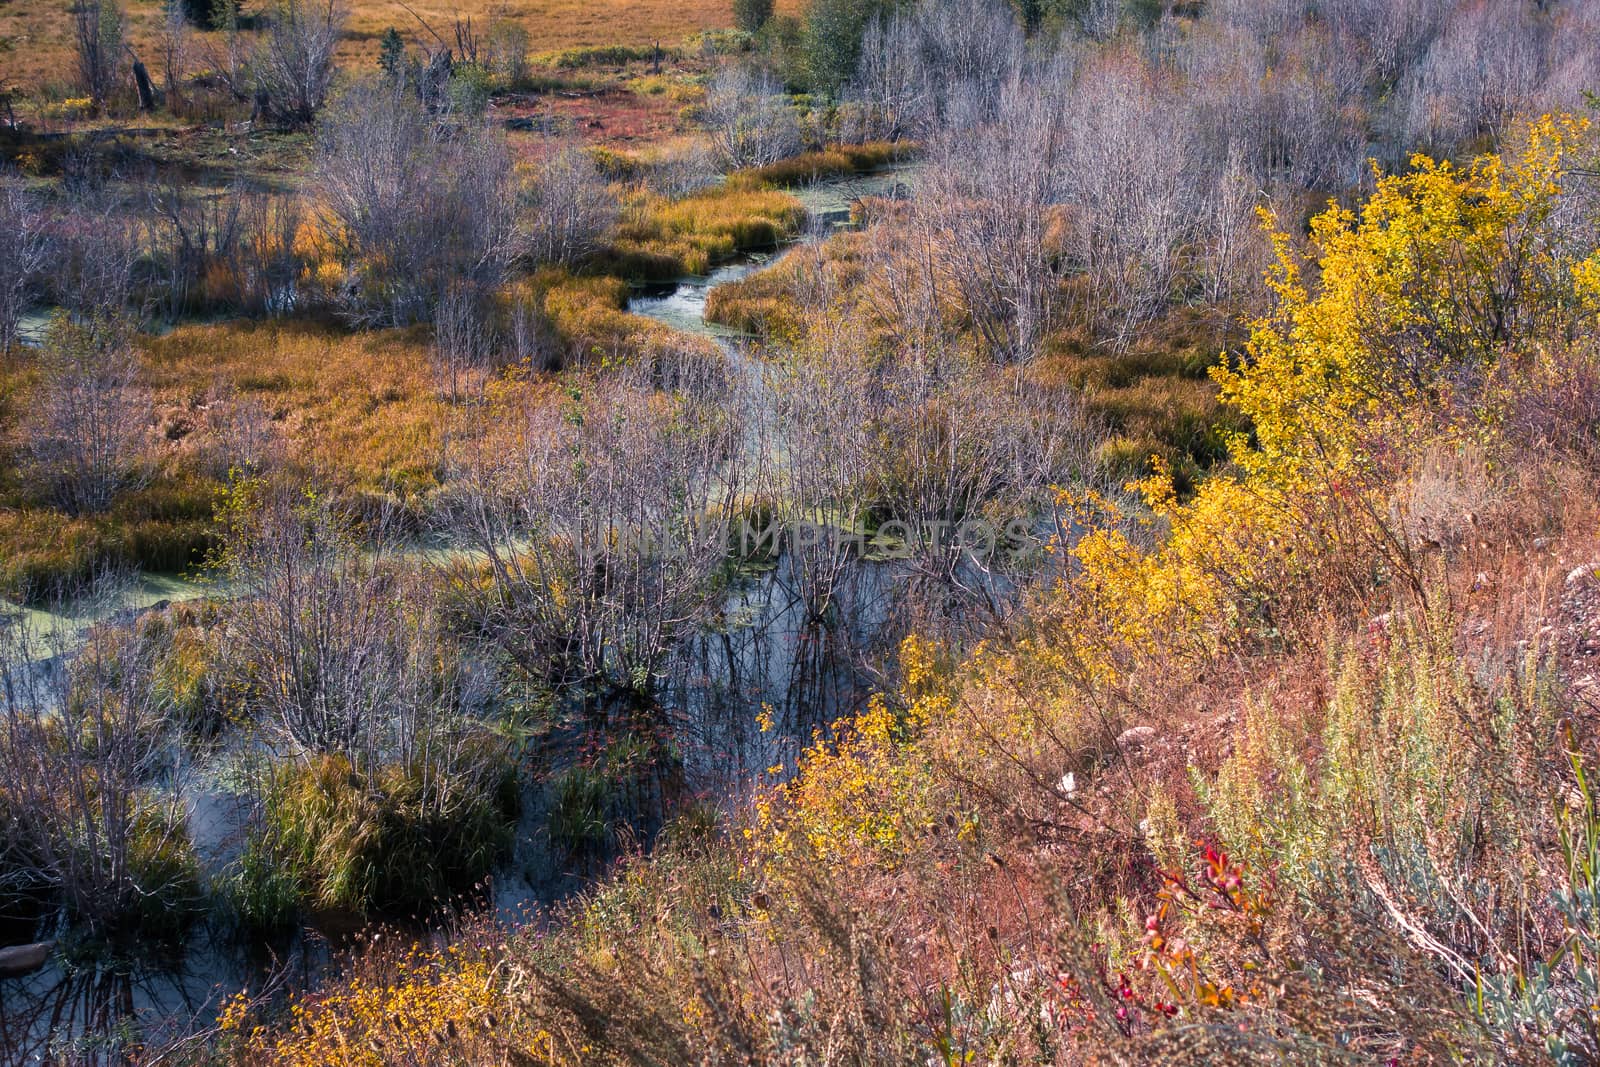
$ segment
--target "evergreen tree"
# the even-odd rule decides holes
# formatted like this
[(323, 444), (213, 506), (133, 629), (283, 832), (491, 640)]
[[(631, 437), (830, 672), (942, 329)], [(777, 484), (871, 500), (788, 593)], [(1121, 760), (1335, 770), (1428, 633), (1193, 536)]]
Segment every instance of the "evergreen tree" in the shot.
[(889, 0), (813, 0), (807, 12), (804, 33), (804, 47), (807, 76), (814, 90), (830, 93), (835, 92), (855, 75), (865, 29), (873, 19), (887, 13), (893, 6)]
[(406, 65), (406, 47), (397, 29), (392, 26), (386, 29), (380, 41), (379, 65), (388, 76), (397, 80), (403, 76)]
[(734, 0), (733, 7), (735, 22), (738, 29), (754, 34), (761, 29), (772, 16), (774, 8), (773, 0)]

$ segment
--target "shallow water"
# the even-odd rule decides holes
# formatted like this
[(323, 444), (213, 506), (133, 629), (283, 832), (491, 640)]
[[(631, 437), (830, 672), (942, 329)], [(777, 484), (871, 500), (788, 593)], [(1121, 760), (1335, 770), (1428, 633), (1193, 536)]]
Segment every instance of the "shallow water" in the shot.
[[(829, 630), (807, 623), (785, 556), (773, 569), (732, 591), (723, 606), (723, 624), (688, 641), (674, 657), (662, 696), (672, 713), (689, 783), (725, 801), (738, 801), (752, 782), (787, 773), (814, 731), (857, 707), (871, 692), (873, 680), (862, 671), (862, 655), (883, 633), (896, 585), (904, 578), (895, 565), (860, 560), (840, 583), (841, 616), (852, 624)], [(745, 257), (701, 277), (687, 277), (672, 285), (643, 288), (630, 302), (628, 311), (714, 340), (751, 379), (750, 403), (759, 408), (769, 405), (760, 364), (746, 350), (742, 333), (705, 320), (708, 293), (718, 285), (737, 281), (773, 264), (791, 249)], [(863, 197), (906, 197), (916, 182), (916, 164), (790, 189), (811, 215), (810, 240), (851, 224), (852, 205)], [(746, 418), (753, 425), (767, 417), (759, 409)], [(767, 729), (756, 726), (760, 715), (771, 717)]]
[(913, 194), (921, 165), (910, 162), (870, 173), (819, 182), (791, 189), (791, 193), (806, 207), (814, 228), (844, 228), (850, 226), (852, 208), (861, 198), (874, 197), (904, 199)]
[[(817, 727), (854, 708), (870, 691), (870, 680), (860, 671), (860, 654), (885, 620), (884, 607), (897, 577), (894, 567), (862, 562), (840, 590), (858, 624), (827, 633), (806, 623), (782, 561), (731, 592), (722, 609), (723, 625), (690, 639), (673, 658), (662, 693), (682, 755), (684, 777), (690, 791), (719, 802), (736, 802), (751, 783), (792, 767), (800, 747)], [(0, 984), (0, 1049), (22, 1061), (48, 1062), (63, 1033), (71, 1038), (123, 1029), (157, 1041), (208, 1027), (223, 999), (248, 986), (258, 990), (272, 968), (203, 926), (179, 959), (80, 971), (54, 964), (32, 977)], [(91, 626), (116, 616), (227, 592), (223, 587), (184, 576), (149, 574), (98, 597), (85, 597), (49, 611), (0, 603), (0, 612), (21, 610), (41, 658), (69, 646)], [(586, 872), (566, 870), (542, 832), (543, 809), (529, 786), (512, 859), (492, 878), (488, 894), (500, 918), (513, 922), (580, 885)], [(197, 852), (207, 873), (222, 873), (236, 853), (251, 803), (231, 786), (225, 756), (185, 767), (178, 785)], [(760, 375), (733, 331), (704, 321), (708, 291), (770, 265), (773, 256), (750, 256), (702, 276), (638, 291), (628, 310), (685, 332), (714, 338), (735, 361)], [(795, 192), (814, 217), (814, 231), (848, 223), (851, 203), (861, 196), (890, 195), (905, 179), (902, 170), (818, 184)], [(328, 957), (328, 944), (315, 934), (297, 940), (279, 969), (300, 986), (311, 984)], [(79, 1045), (67, 1045), (72, 1062), (121, 1062), (124, 1050)], [(413, 550), (420, 559), (451, 555), (448, 547)], [(40, 312), (31, 328), (41, 331), (49, 316)], [(772, 718), (768, 729), (756, 724), (763, 710)]]
[(18, 322), (18, 337), (21, 342), (28, 345), (36, 345), (41, 343), (56, 309), (44, 307), (29, 310), (21, 315)]
[(196, 600), (217, 594), (219, 586), (189, 576), (174, 574), (142, 573), (130, 580), (118, 583), (110, 589), (73, 598), (52, 607), (25, 606), (0, 598), (0, 618), (19, 615), (28, 635), (33, 654), (37, 657), (53, 655), (75, 643), (90, 627), (114, 618), (172, 604)]
[[(739, 280), (768, 266), (784, 253), (780, 253), (747, 255), (713, 270), (709, 275), (684, 277), (676, 282), (639, 287), (628, 308), (630, 312), (659, 321), (681, 331), (728, 341), (743, 336), (739, 332), (704, 319), (708, 294), (715, 286)], [(862, 175), (825, 180), (787, 190), (807, 209), (812, 233), (850, 227), (853, 206), (865, 197), (907, 198), (913, 191), (919, 169), (918, 164), (906, 164)]]
[(688, 277), (670, 284), (641, 287), (629, 303), (628, 310), (632, 313), (658, 321), (682, 332), (726, 340), (738, 338), (740, 333), (704, 319), (709, 291), (719, 285), (740, 280), (772, 262), (772, 256), (756, 255), (714, 269), (710, 275)]

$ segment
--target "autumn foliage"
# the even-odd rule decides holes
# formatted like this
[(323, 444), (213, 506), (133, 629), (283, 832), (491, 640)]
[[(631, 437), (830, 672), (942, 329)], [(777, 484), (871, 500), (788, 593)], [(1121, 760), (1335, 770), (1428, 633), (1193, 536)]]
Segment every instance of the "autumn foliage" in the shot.
[[(1535, 121), (1515, 149), (1459, 167), (1419, 159), (1403, 174), (1383, 175), (1359, 212), (1332, 206), (1314, 220), (1308, 245), (1276, 233), (1275, 304), (1216, 380), (1252, 428), (1232, 441), (1231, 462), (1181, 500), (1157, 471), (1131, 500), (1063, 492), (1059, 505), (1085, 533), (1060, 546), (1062, 581), (1037, 597), (1017, 630), (959, 655), (920, 639), (902, 647), (900, 682), (803, 752), (793, 779), (760, 792), (737, 832), (711, 846), (679, 845), (630, 866), (569, 910), (550, 938), (505, 945), (532, 987), (499, 981), (495, 1017), (531, 1020), (517, 1048), (533, 1062), (627, 1062), (696, 1049), (742, 1049), (763, 1061), (830, 1044), (865, 1062), (914, 1055), (937, 1062), (1081, 1062), (1102, 1057), (1324, 1061), (1332, 1055), (1580, 1059), (1594, 1050), (1587, 1002), (1591, 875), (1580, 859), (1594, 831), (1592, 718), (1566, 688), (1574, 589), (1592, 578), (1564, 564), (1594, 551), (1592, 500), (1569, 491), (1593, 476), (1585, 455), (1555, 446), (1573, 427), (1529, 422), (1525, 407), (1592, 362), (1594, 252), (1563, 221), (1574, 163), (1590, 150), (1581, 120)], [(468, 966), (399, 982), (397, 996), (442, 986), (457, 999), (483, 979)]]

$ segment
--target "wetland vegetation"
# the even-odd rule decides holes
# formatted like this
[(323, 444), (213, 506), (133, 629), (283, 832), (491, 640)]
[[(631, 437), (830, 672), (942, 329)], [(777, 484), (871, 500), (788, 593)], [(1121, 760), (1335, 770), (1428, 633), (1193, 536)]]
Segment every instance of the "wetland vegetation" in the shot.
[(1600, 89), (1600, 8), (1586, 0), (853, 0), (415, 5), (359, 0), (85, 0), (0, 4), (0, 1060), (55, 1063), (496, 1064), (1590, 1061), (1599, 1055), (1595, 659), (1600, 653), (1600, 204), (1591, 93)]

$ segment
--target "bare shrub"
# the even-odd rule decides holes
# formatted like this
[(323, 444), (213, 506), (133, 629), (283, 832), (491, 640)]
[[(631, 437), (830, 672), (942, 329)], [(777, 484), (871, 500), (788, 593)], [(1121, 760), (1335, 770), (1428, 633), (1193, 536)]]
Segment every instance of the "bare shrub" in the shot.
[(876, 19), (868, 27), (864, 36), (858, 70), (847, 95), (860, 107), (854, 140), (896, 140), (924, 129), (932, 116), (934, 87), (929, 84), (929, 72), (921, 55), (921, 38), (914, 19), (899, 16), (888, 19)]
[(236, 483), (223, 512), (224, 548), (217, 562), (237, 595), (221, 612), (222, 670), (243, 711), (284, 760), (266, 767), (260, 827), (249, 847), (282, 867), (303, 897), (314, 904), (365, 913), (370, 909), (428, 909), (487, 873), (507, 840), (505, 787), (513, 774), (509, 742), (485, 726), (499, 682), (450, 638), (429, 585), (399, 557), (389, 523), (360, 527), (326, 499), (309, 493), (297, 498), (257, 480)]
[(26, 440), (38, 476), (57, 505), (72, 515), (98, 513), (110, 507), (119, 492), (139, 480), (136, 464), (149, 420), (149, 406), (138, 384), (138, 359), (127, 323), (120, 320), (96, 320), (85, 327), (60, 314), (52, 321), (38, 355), (38, 379)]
[(932, 137), (949, 128), (979, 124), (993, 117), (999, 106), (1003, 89), (1022, 72), (1026, 52), (1023, 32), (1011, 7), (997, 0), (924, 1), (913, 9), (872, 21), (863, 35), (860, 58), (847, 95), (861, 104), (865, 137), (888, 140), (902, 136)]
[(1318, 25), (1303, 26), (1284, 37), (1263, 39), (1233, 23), (1202, 26), (1175, 64), (1185, 78), (1184, 95), (1176, 101), (1193, 133), (1190, 144), (1219, 167), (1228, 152), (1235, 151), (1254, 174), (1297, 189), (1339, 187), (1359, 178), (1367, 147), (1363, 100), (1369, 81), (1376, 77), (1370, 50), (1358, 38)]
[(1208, 277), (1207, 297), (1212, 304), (1219, 304), (1235, 296), (1259, 291), (1263, 267), (1269, 252), (1256, 212), (1262, 197), (1258, 184), (1244, 160), (1242, 149), (1230, 148), (1226, 164), (1207, 200), (1209, 218), (1206, 227), (1206, 270)]
[(304, 213), (300, 196), (291, 193), (259, 192), (239, 184), (219, 193), (196, 193), (188, 183), (178, 181), (144, 182), (141, 242), (147, 253), (144, 269), (162, 280), (156, 295), (168, 320), (177, 321), (183, 314), (206, 306), (231, 308), (258, 313), (281, 314), (293, 309), (300, 295), (298, 282), (304, 262), (294, 247)]
[(803, 629), (847, 631), (857, 620), (845, 609), (850, 599), (847, 587), (859, 568), (861, 554), (848, 538), (832, 536), (826, 526), (852, 532), (870, 504), (869, 474), (875, 444), (871, 415), (881, 408), (873, 386), (872, 365), (855, 337), (843, 335), (828, 339), (822, 347), (771, 369), (765, 379), (772, 398), (772, 466), (767, 482), (777, 527), (790, 535), (783, 548), (785, 565), (777, 579), (785, 594), (799, 604)]
[(942, 276), (942, 287), (959, 294), (960, 304), (993, 358), (1002, 362), (1030, 359), (1049, 324), (1054, 267), (1046, 245), (1047, 208), (1057, 200), (1063, 141), (1059, 101), (1047, 94), (1020, 85), (1007, 94), (993, 120), (950, 135), (936, 145), (914, 209), (925, 231), (923, 240)]
[(38, 645), (18, 618), (0, 618), (0, 793), (21, 847), (43, 882), (59, 896), (69, 915), (97, 935), (137, 933), (147, 938), (176, 930), (194, 910), (199, 890), (181, 808), (174, 796), (160, 794), (154, 786), (172, 768), (172, 728), (152, 682), (155, 649), (132, 629), (109, 627), (92, 632), (81, 648), (71, 652), (57, 642), (52, 662), (34, 660)]
[(122, 74), (126, 43), (122, 12), (118, 0), (77, 0), (73, 7), (76, 53), (79, 82), (96, 107), (105, 107), (115, 90)]
[(224, 546), (218, 560), (220, 570), (238, 594), (225, 615), (225, 671), (240, 682), (245, 712), (292, 749), (307, 753), (348, 755), (364, 766), (377, 764), (411, 743), (434, 706), (437, 679), (429, 660), (425, 611), (391, 565), (389, 538), (362, 538), (352, 520), (329, 502), (310, 493), (299, 499), (253, 480), (236, 483), (222, 513)]
[(1076, 29), (1089, 39), (1095, 41), (1102, 41), (1110, 39), (1117, 33), (1121, 20), (1122, 0), (1082, 0), (1075, 12)]
[(1540, 80), (1542, 49), (1539, 28), (1525, 5), (1476, 2), (1458, 8), (1419, 65), (1410, 93), (1408, 124), (1411, 141), (1438, 153), (1479, 135), (1497, 137), (1523, 104), (1531, 99)]
[(1118, 343), (1127, 343), (1136, 327), (1158, 312), (1173, 294), (1181, 252), (1191, 234), (1199, 194), (1193, 171), (1198, 154), (1177, 93), (1167, 76), (1131, 54), (1112, 54), (1079, 77), (1068, 107), (1074, 119), (1067, 127), (1062, 176), (1064, 197), (1078, 209), (1072, 233), (1072, 252), (1089, 277), (1095, 316), (1111, 328)]
[(933, 92), (937, 116), (956, 125), (984, 120), (995, 113), (1001, 104), (1002, 92), (1021, 70), (1025, 52), (1024, 35), (1011, 7), (1000, 0), (960, 0), (956, 2), (924, 0), (912, 17), (920, 33), (925, 80)]
[(740, 432), (716, 382), (688, 383), (676, 394), (655, 394), (646, 365), (599, 380), (571, 377), (569, 403), (532, 402), (508, 439), (493, 435), (465, 456), (467, 489), (451, 532), (474, 551), (449, 565), (455, 587), (469, 592), (469, 609), (479, 629), (527, 673), (570, 688), (647, 700), (671, 645), (696, 626), (713, 599), (713, 578), (727, 558), (723, 527), (741, 488), (739, 473), (728, 465)]
[(348, 92), (326, 122), (315, 175), (324, 204), (338, 225), (347, 276), (338, 298), (349, 318), (361, 324), (404, 324), (430, 320), (442, 293), (458, 281), (493, 288), (515, 253), (515, 199), (511, 185), (510, 160), (503, 140), (476, 122), (448, 123), (437, 121), (412, 95), (393, 85), (366, 85)]
[(252, 193), (242, 196), (243, 236), (235, 245), (232, 268), (242, 307), (272, 315), (285, 315), (299, 307), (301, 294), (298, 282), (304, 265), (302, 257), (294, 248), (305, 213), (303, 200), (293, 193)]
[(718, 180), (718, 159), (714, 150), (700, 141), (685, 148), (668, 153), (651, 167), (646, 176), (646, 180), (651, 190), (665, 197), (679, 198), (709, 187)]
[(921, 616), (925, 628), (958, 620), (976, 633), (1014, 607), (1018, 585), (1031, 563), (1030, 550), (1040, 532), (1039, 517), (1053, 510), (1051, 487), (1081, 482), (1091, 474), (1094, 434), (1068, 395), (1045, 393), (1020, 370), (978, 371), (926, 360), (903, 363), (887, 376), (885, 408), (876, 420), (875, 437), (882, 445), (872, 453), (868, 481), (874, 511), (906, 532), (905, 543), (897, 551), (911, 567), (911, 610)]
[(1356, 27), (1372, 51), (1374, 72), (1381, 80), (1400, 77), (1418, 63), (1460, 0), (1405, 0), (1389, 3), (1378, 0), (1345, 0), (1339, 7), (1345, 10), (1342, 23)]
[(252, 41), (242, 32), (240, 3), (236, 0), (215, 0), (208, 8), (208, 27), (220, 33), (221, 41), (207, 44), (202, 49), (204, 61), (217, 79), (236, 101), (245, 102), (252, 100), (255, 94)]
[(448, 288), (439, 304), (434, 323), (435, 335), (433, 349), (434, 370), (442, 392), (453, 402), (458, 401), (469, 374), (486, 364), (493, 342), (492, 331), (483, 313), (483, 296), (464, 284)]
[(131, 309), (135, 292), (135, 269), (141, 254), (139, 228), (120, 200), (105, 188), (90, 181), (74, 191), (74, 205), (60, 221), (61, 236), (57, 244), (58, 257), (48, 276), (57, 302), (84, 320), (121, 317)]
[(1284, 39), (1302, 25), (1306, 17), (1307, 4), (1302, 0), (1218, 0), (1208, 6), (1207, 15), (1216, 22), (1243, 29), (1258, 40)]
[[(762, 497), (783, 537), (775, 581), (803, 610), (804, 623), (838, 635), (886, 635), (916, 619), (927, 628), (942, 628), (961, 618), (973, 627), (1006, 614), (1036, 559), (1031, 547), (1054, 500), (1047, 487), (1090, 479), (1093, 434), (1070, 397), (1042, 390), (1021, 371), (972, 363), (959, 346), (936, 334), (908, 336), (889, 362), (875, 355), (864, 330), (846, 327), (767, 370), (764, 379), (771, 398), (770, 461), (758, 471)], [(870, 553), (882, 553), (895, 577), (887, 583), (864, 562)]]
[(502, 79), (505, 84), (514, 88), (522, 84), (528, 77), (528, 56), (531, 36), (522, 24), (506, 14), (500, 13), (491, 19), (486, 33), (484, 63), (488, 70)]
[(169, 109), (176, 109), (181, 103), (182, 87), (190, 57), (192, 42), (192, 20), (183, 3), (168, 3), (165, 8), (159, 45), (163, 71), (163, 89)]
[(233, 258), (243, 232), (242, 197), (238, 189), (216, 196), (196, 196), (185, 181), (149, 185), (145, 190), (148, 217), (155, 221), (155, 236), (159, 242), (156, 259), (165, 267), (166, 279), (164, 289), (167, 316), (175, 321), (193, 303), (211, 265)]
[(779, 84), (768, 75), (737, 65), (725, 68), (716, 75), (708, 89), (702, 115), (725, 166), (732, 168), (764, 166), (796, 154), (801, 148), (799, 125), (793, 109)]
[(523, 210), (523, 255), (537, 263), (572, 264), (594, 253), (619, 213), (617, 199), (587, 153), (577, 145), (566, 145), (540, 164), (525, 194)]
[(347, 14), (338, 0), (276, 0), (267, 17), (266, 31), (253, 61), (257, 112), (283, 125), (294, 127), (308, 125), (325, 104), (332, 84), (334, 55)]
[(0, 356), (9, 352), (17, 344), (19, 321), (31, 302), (33, 291), (50, 256), (50, 243), (42, 210), (19, 182), (0, 172), (0, 217), (8, 221), (0, 227)]
[(1542, 110), (1576, 110), (1585, 98), (1584, 94), (1600, 82), (1600, 55), (1589, 44), (1600, 31), (1600, 10), (1591, 4), (1572, 5), (1563, 5), (1552, 14), (1552, 23), (1547, 34), (1546, 76), (1535, 106)]

